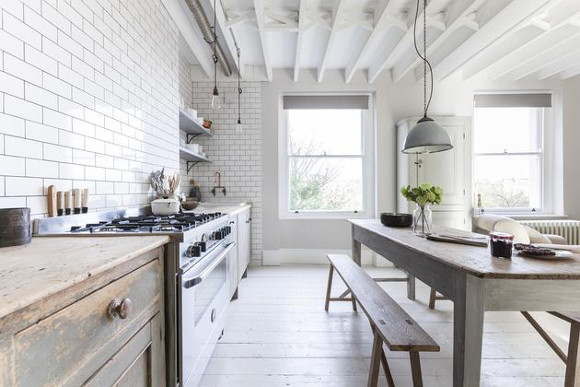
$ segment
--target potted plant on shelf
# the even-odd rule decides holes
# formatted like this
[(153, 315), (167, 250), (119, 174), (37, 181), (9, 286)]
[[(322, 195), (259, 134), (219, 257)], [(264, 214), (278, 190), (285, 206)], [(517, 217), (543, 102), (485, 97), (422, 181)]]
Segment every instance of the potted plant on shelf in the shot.
[(408, 201), (416, 203), (416, 207), (413, 212), (413, 229), (416, 234), (423, 236), (431, 233), (432, 219), (432, 215), (431, 204), (440, 204), (442, 200), (443, 190), (440, 186), (434, 186), (428, 183), (426, 183), (412, 189), (410, 185), (404, 186), (401, 189), (401, 193)]

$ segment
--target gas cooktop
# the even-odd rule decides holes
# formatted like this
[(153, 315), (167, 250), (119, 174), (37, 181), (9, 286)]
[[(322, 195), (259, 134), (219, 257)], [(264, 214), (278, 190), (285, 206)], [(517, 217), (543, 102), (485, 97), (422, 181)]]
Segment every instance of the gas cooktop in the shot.
[(89, 223), (84, 226), (73, 226), (69, 229), (71, 233), (177, 233), (189, 230), (223, 216), (219, 211), (214, 213), (187, 213), (165, 216), (147, 215), (143, 215), (127, 217), (122, 217), (96, 223)]

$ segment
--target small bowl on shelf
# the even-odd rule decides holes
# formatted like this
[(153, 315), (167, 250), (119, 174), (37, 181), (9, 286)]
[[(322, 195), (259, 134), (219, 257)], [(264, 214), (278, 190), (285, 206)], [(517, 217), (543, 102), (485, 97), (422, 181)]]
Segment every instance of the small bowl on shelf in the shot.
[(381, 213), (380, 219), (382, 224), (388, 227), (411, 227), (413, 220), (412, 214), (401, 213)]
[(212, 121), (208, 119), (204, 119), (203, 124), (202, 126), (207, 129), (211, 129), (212, 123)]

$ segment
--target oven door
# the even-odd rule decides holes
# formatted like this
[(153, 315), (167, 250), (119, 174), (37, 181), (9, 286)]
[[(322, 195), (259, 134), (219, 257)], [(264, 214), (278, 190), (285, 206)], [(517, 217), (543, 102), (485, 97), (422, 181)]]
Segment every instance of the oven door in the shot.
[(224, 327), (229, 298), (228, 257), (235, 243), (229, 243), (225, 242), (216, 248), (193, 267), (181, 275), (180, 288), (180, 303), (179, 307), (180, 317), (180, 374), (181, 386), (188, 387), (196, 386), (199, 382), (210, 357)]

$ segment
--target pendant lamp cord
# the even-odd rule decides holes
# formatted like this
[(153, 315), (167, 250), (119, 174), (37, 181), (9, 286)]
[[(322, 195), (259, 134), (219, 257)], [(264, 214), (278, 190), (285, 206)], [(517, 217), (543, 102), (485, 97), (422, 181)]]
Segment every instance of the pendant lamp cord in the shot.
[(241, 99), (242, 91), (240, 77), (240, 51), (239, 47), (235, 47), (237, 48), (238, 69), (238, 123), (241, 123)]
[(213, 37), (213, 41), (206, 41), (207, 43), (212, 45), (213, 52), (212, 55), (212, 59), (214, 63), (214, 96), (217, 91), (217, 65), (218, 61), (217, 50), (217, 34), (216, 30), (217, 22), (217, 15), (216, 0), (214, 0), (213, 3), (214, 12), (213, 25), (211, 28)]
[[(426, 14), (427, 0), (423, 0), (423, 55), (419, 50), (417, 42), (417, 36), (416, 31), (420, 4), (420, 0), (417, 0), (416, 14), (415, 15), (413, 30), (414, 46), (415, 50), (420, 58), (423, 60), (423, 71), (424, 79), (423, 77), (424, 107), (424, 117), (427, 117), (428, 110), (432, 99), (433, 93), (433, 72), (432, 67), (430, 63), (427, 59), (427, 24), (426, 20), (427, 18)], [(430, 77), (430, 91), (428, 99), (427, 97), (427, 68), (429, 69)]]

